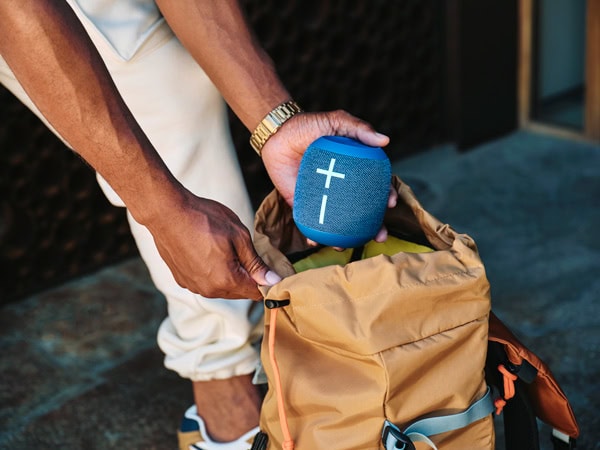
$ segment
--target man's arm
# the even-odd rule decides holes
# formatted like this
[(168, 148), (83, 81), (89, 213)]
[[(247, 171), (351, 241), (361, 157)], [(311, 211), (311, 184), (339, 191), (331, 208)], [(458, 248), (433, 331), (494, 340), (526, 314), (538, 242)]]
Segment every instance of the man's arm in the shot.
[[(233, 111), (251, 132), (270, 111), (291, 97), (277, 75), (271, 59), (261, 47), (248, 25), (237, 0), (157, 0), (158, 5), (169, 24), (183, 44), (215, 84)], [(298, 114), (287, 121), (273, 137), (267, 141), (262, 151), (263, 161), (273, 183), (289, 204), (293, 204), (293, 194), (300, 160), (305, 150), (311, 142), (323, 135), (341, 135), (358, 139), (367, 145), (384, 146), (390, 141), (387, 137), (375, 132), (369, 124), (343, 111), (324, 113), (306, 113)]]
[[(249, 233), (232, 211), (218, 203), (191, 195), (170, 173), (122, 100), (98, 53), (71, 9), (63, 0), (3, 0), (0, 4), (0, 52), (36, 106), (73, 149), (104, 177), (125, 203), (135, 219), (150, 230), (161, 254), (182, 286), (211, 297), (240, 298), (261, 298), (256, 284), (267, 284), (265, 277), (268, 269), (253, 249)], [(210, 274), (200, 272), (208, 259), (212, 262)]]
[(263, 117), (276, 106), (291, 97), (277, 75), (271, 59), (259, 44), (249, 27), (237, 0), (157, 0), (156, 2), (168, 23), (182, 43), (215, 84), (231, 108), (249, 130), (253, 130)]

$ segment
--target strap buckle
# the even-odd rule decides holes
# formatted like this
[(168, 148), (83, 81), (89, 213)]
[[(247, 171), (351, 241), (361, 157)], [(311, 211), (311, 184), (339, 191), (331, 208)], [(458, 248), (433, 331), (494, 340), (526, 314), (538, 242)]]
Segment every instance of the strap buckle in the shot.
[(265, 432), (259, 431), (255, 437), (253, 441), (252, 448), (251, 446), (250, 450), (266, 450), (268, 442), (268, 436)]
[(271, 309), (287, 306), (291, 303), (289, 299), (283, 300), (279, 300), (265, 299), (264, 303), (266, 308)]
[[(389, 422), (384, 428), (382, 436), (382, 440), (387, 449), (388, 444), (394, 443), (394, 448), (401, 450), (416, 450), (415, 446), (411, 439), (398, 428)], [(390, 442), (387, 441), (390, 439), (390, 435), (393, 440)]]

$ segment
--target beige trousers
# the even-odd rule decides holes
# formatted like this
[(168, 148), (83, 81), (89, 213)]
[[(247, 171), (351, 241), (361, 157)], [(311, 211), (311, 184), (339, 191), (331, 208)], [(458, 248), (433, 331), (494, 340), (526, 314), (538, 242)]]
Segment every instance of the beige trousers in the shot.
[[(88, 1), (84, 12), (74, 0), (69, 1), (102, 56), (122, 96), (143, 129), (171, 171), (194, 194), (221, 202), (233, 210), (252, 231), (253, 212), (230, 137), (225, 104), (216, 88), (179, 42), (151, 2), (140, 8), (141, 2), (114, 2), (121, 10), (113, 12), (113, 16), (99, 18)], [(159, 255), (149, 232), (128, 214), (131, 230), (156, 287), (165, 295), (168, 303), (168, 315), (158, 330), (158, 344), (165, 354), (165, 366), (196, 382), (253, 373), (259, 358), (251, 343), (256, 340), (262, 317), (255, 303), (248, 300), (227, 301), (220, 299), (207, 299), (180, 287)], [(27, 96), (2, 58), (0, 56), (0, 81), (47, 123)], [(98, 176), (99, 183), (109, 200), (116, 206), (125, 206), (105, 180)], [(113, 19), (117, 20), (107, 32), (95, 24), (106, 23)], [(123, 3), (131, 3), (129, 12)], [(122, 17), (133, 17), (126, 21)]]

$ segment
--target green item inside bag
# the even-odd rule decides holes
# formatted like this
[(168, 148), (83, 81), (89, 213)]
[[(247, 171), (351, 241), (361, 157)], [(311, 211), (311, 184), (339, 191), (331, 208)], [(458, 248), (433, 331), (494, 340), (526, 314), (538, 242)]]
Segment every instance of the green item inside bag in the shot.
[[(331, 247), (324, 247), (293, 264), (294, 269), (298, 273), (311, 269), (334, 265), (346, 265), (351, 259), (354, 249), (346, 249), (342, 251), (338, 251)], [(361, 259), (365, 259), (383, 254), (389, 256), (402, 252), (409, 253), (425, 253), (434, 251), (431, 248), (391, 236), (389, 236), (387, 240), (382, 243), (370, 241), (364, 246)]]

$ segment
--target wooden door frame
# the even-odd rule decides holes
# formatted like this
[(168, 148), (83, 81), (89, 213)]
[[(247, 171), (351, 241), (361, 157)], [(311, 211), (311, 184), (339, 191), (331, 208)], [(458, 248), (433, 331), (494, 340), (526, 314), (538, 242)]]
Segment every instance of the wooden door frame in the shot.
[(586, 81), (586, 86), (585, 133), (587, 137), (600, 142), (600, 0), (587, 0), (586, 21), (586, 69), (585, 73)]
[(585, 121), (583, 130), (578, 131), (556, 125), (550, 125), (536, 121), (531, 118), (531, 88), (533, 70), (532, 66), (534, 21), (534, 0), (519, 0), (519, 38), (517, 87), (518, 97), (517, 102), (518, 108), (517, 115), (520, 127), (572, 138), (600, 142), (600, 58), (596, 55), (600, 55), (600, 0), (586, 0), (586, 44), (585, 67)]

